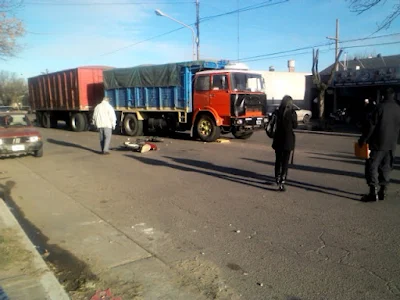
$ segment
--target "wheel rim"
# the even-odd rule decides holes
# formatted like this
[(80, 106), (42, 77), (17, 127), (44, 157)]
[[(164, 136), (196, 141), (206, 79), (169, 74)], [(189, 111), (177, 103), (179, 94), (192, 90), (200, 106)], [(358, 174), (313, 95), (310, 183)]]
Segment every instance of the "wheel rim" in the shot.
[(74, 116), (71, 121), (71, 124), (73, 128), (76, 128), (76, 119)]
[(134, 120), (129, 120), (127, 123), (128, 130), (132, 130), (131, 131), (135, 128), (135, 124)]
[(210, 121), (206, 120), (201, 120), (199, 123), (199, 129), (200, 133), (204, 136), (209, 136), (211, 134), (212, 130), (212, 125)]

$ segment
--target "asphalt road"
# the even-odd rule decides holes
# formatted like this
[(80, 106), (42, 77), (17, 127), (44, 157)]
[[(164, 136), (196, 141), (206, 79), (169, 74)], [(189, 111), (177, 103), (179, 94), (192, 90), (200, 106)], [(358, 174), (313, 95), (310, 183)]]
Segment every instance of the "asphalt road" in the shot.
[[(110, 156), (99, 156), (97, 135), (93, 132), (75, 133), (59, 129), (41, 129), (45, 139), (44, 158), (27, 157), (1, 160), (2, 182), (12, 179), (18, 188), (13, 195), (14, 200), (30, 221), (50, 239), (55, 228), (62, 231), (62, 225), (46, 222), (40, 198), (51, 191), (39, 187), (39, 178), (65, 195), (71, 203), (78, 203), (130, 238), (155, 257), (185, 276), (196, 275), (196, 280), (190, 282), (201, 291), (210, 290), (215, 292), (205, 295), (212, 299), (328, 299), (400, 299), (400, 218), (400, 160), (397, 158), (388, 200), (377, 203), (362, 203), (358, 200), (367, 189), (363, 177), (363, 162), (352, 156), (354, 137), (346, 137), (298, 133), (294, 163), (289, 172), (287, 193), (277, 192), (273, 177), (274, 153), (271, 148), (271, 140), (261, 131), (246, 141), (233, 140), (229, 143), (205, 143), (189, 140), (186, 135), (158, 143), (160, 150), (141, 154), (128, 151), (113, 151)], [(84, 249), (65, 246), (73, 237), (65, 227), (63, 239), (54, 237), (52, 242), (68, 248), (75, 256), (93, 266), (97, 263), (86, 256)], [(127, 137), (113, 135), (112, 146), (118, 147)], [(71, 215), (75, 221), (87, 221)]]

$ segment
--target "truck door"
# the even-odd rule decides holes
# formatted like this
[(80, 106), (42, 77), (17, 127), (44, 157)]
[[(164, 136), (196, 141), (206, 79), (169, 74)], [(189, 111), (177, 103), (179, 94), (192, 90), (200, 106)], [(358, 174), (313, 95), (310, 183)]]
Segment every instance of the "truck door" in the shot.
[(198, 109), (202, 109), (206, 106), (209, 106), (210, 88), (210, 75), (201, 75), (196, 78), (195, 86), (195, 90), (193, 100), (193, 107), (194, 111)]
[(212, 77), (211, 82), (210, 99), (209, 97), (210, 106), (214, 108), (218, 112), (219, 116), (223, 117), (230, 116), (230, 95), (228, 85), (228, 76), (225, 74), (213, 74)]

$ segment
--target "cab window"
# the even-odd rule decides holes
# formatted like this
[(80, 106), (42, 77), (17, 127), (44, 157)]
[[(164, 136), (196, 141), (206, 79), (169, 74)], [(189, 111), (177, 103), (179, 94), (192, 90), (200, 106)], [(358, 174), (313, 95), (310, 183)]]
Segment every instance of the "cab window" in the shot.
[(209, 91), (210, 89), (210, 76), (206, 75), (208, 76), (201, 76), (197, 77), (195, 87), (196, 91)]
[(227, 77), (228, 76), (220, 74), (222, 75), (213, 75), (212, 82), (212, 90), (227, 90), (228, 88)]

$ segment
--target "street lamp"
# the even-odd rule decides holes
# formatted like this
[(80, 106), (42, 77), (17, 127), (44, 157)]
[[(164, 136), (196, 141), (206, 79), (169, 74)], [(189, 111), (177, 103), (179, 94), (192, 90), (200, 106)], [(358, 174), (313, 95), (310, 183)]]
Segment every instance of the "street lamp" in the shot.
[[(196, 41), (195, 37), (195, 33), (194, 29), (190, 26), (180, 21), (179, 21), (172, 17), (166, 14), (160, 10), (156, 8), (155, 13), (156, 15), (168, 18), (190, 29), (192, 33), (192, 46), (193, 60), (196, 60), (195, 45)], [(197, 59), (198, 61), (198, 56)]]

